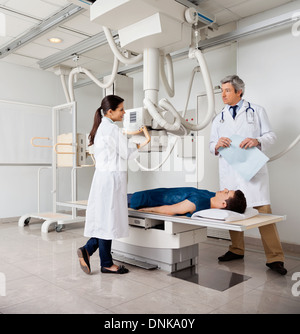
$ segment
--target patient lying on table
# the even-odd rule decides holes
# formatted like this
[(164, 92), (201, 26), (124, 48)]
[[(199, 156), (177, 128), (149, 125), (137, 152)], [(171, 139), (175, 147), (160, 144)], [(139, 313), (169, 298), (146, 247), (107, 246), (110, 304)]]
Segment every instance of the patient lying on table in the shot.
[(247, 206), (245, 197), (242, 191), (238, 190), (235, 191), (226, 189), (216, 192), (189, 187), (179, 187), (175, 188), (159, 188), (137, 192), (128, 195), (128, 207), (141, 211), (171, 215), (185, 215), (190, 216), (195, 212), (211, 208), (225, 209), (240, 213), (244, 213)]

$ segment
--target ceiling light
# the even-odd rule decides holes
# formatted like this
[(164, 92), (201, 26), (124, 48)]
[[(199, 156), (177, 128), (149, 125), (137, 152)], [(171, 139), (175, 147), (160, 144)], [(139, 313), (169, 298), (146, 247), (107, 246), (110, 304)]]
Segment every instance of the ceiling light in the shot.
[(48, 41), (52, 43), (61, 43), (62, 41), (63, 40), (57, 37), (51, 37), (53, 38), (49, 38)]
[[(80, 55), (108, 43), (103, 31), (91, 37), (85, 39), (76, 44), (71, 46), (48, 57), (39, 61), (38, 62), (40, 68), (45, 69), (58, 65), (65, 61), (73, 58), (75, 53)], [(113, 32), (114, 39), (116, 36), (116, 31)]]

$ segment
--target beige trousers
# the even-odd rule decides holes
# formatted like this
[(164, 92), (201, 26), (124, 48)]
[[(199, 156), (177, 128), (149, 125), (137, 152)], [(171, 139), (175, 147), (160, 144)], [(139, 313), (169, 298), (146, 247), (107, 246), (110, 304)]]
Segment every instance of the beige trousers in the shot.
[[(259, 230), (261, 235), (261, 239), (264, 247), (267, 263), (270, 263), (278, 261), (284, 262), (284, 255), (278, 233), (277, 228), (275, 224), (270, 224), (265, 226), (259, 227)], [(229, 245), (229, 250), (234, 253), (240, 255), (244, 255), (245, 246), (244, 245), (244, 232), (230, 231), (229, 230), (232, 243), (230, 247)], [(270, 205), (265, 205), (264, 206), (254, 207), (261, 213), (272, 213)]]

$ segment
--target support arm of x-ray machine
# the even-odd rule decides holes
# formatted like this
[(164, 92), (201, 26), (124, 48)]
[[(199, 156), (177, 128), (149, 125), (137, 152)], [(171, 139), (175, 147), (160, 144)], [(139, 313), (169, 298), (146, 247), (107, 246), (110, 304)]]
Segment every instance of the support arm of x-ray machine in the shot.
[[(119, 62), (129, 65), (135, 64), (143, 61), (144, 69), (144, 108), (148, 124), (143, 123), (134, 125), (137, 128), (126, 128), (124, 132), (131, 133), (145, 125), (156, 131), (165, 131), (169, 134), (184, 135), (191, 131), (197, 131), (202, 129), (208, 125), (215, 112), (214, 105), (214, 93), (207, 65), (203, 55), (201, 51), (197, 49), (197, 45), (192, 40), (192, 33), (193, 29), (198, 23), (198, 11), (194, 8), (187, 8), (183, 5), (173, 0), (168, 0), (158, 3), (152, 0), (148, 1), (143, 0), (139, 2), (139, 7), (144, 6), (144, 13), (139, 15), (150, 16), (150, 21), (156, 14), (163, 23), (165, 21), (173, 27), (178, 28), (179, 33), (174, 46), (169, 42), (170, 36), (174, 32), (168, 28), (162, 27), (164, 31), (157, 32), (153, 32), (153, 39), (147, 46), (147, 40), (148, 36), (137, 37), (138, 48), (142, 52), (132, 51), (138, 56), (125, 57), (120, 51), (114, 40), (110, 28), (116, 30), (113, 25), (108, 27), (103, 23), (103, 30), (114, 57), (114, 63), (111, 77), (109, 81), (105, 84), (101, 82), (88, 70), (78, 66), (69, 73), (68, 90), (62, 77), (62, 82), (67, 100), (71, 102), (75, 100), (73, 87), (74, 76), (79, 73), (84, 73), (101, 88), (107, 88), (111, 86), (115, 80), (118, 68)], [(158, 101), (159, 83), (159, 76), (167, 93), (171, 97), (175, 95), (173, 66), (170, 52), (177, 50), (177, 45), (181, 47), (190, 47), (189, 58), (198, 60), (208, 98), (208, 110), (205, 119), (198, 125), (191, 124), (184, 119), (184, 114), (180, 115), (171, 103), (165, 98)], [(108, 6), (114, 14), (118, 13), (124, 17), (131, 16), (127, 21), (129, 26), (133, 18), (132, 12), (127, 15), (124, 11), (136, 2), (136, 0), (124, 1), (122, 6), (116, 1), (112, 0), (109, 5), (105, 5), (98, 0), (91, 7), (91, 12), (97, 3), (103, 7)], [(151, 170), (158, 169), (167, 159), (175, 146), (176, 140), (160, 165)], [(134, 30), (129, 38), (134, 39), (138, 30)], [(144, 170), (150, 170), (144, 167), (136, 160), (137, 164)], [(169, 10), (168, 6), (172, 6), (175, 11), (175, 14)], [(151, 23), (146, 23), (146, 28), (152, 29)], [(163, 44), (159, 41), (162, 38), (166, 39)], [(165, 49), (164, 43), (171, 46), (167, 46), (168, 52)], [(164, 61), (166, 61), (167, 71), (165, 71)], [(112, 22), (105, 18), (104, 23)], [(102, 24), (101, 20), (98, 19), (98, 23)], [(95, 13), (90, 15), (95, 18)], [(123, 33), (119, 30), (119, 36)], [(148, 35), (152, 35), (151, 30)], [(213, 23), (214, 19), (209, 21)]]
[[(128, 65), (136, 63), (144, 59), (144, 93), (145, 91), (144, 105), (152, 117), (158, 124), (162, 128), (170, 132), (179, 130), (181, 124), (188, 130), (198, 131), (206, 127), (212, 118), (215, 111), (214, 108), (214, 94), (210, 76), (205, 59), (201, 51), (195, 48), (191, 48), (189, 55), (190, 58), (195, 58), (198, 62), (201, 69), (208, 98), (208, 110), (207, 115), (203, 122), (197, 125), (191, 124), (183, 119), (170, 102), (165, 99), (160, 100), (158, 104), (162, 109), (160, 111), (157, 105), (159, 87), (158, 78), (159, 73), (162, 82), (169, 96), (173, 97), (175, 93), (174, 88), (174, 79), (172, 59), (169, 53), (164, 57), (157, 48), (145, 48), (142, 54), (132, 58), (125, 57), (121, 54), (116, 45), (109, 28), (104, 26), (103, 25), (103, 30), (113, 53), (116, 58), (121, 62)], [(173, 123), (168, 122), (164, 116), (163, 111), (171, 112), (175, 120)], [(166, 59), (168, 78), (166, 76), (164, 65), (164, 59)], [(195, 19), (194, 24), (198, 23)]]
[[(90, 7), (91, 19), (103, 26), (103, 30), (114, 57), (114, 64), (110, 80), (105, 84), (101, 82), (89, 71), (81, 67), (74, 68), (69, 75), (68, 92), (62, 77), (65, 94), (68, 101), (74, 101), (73, 81), (76, 74), (84, 73), (101, 88), (109, 88), (115, 80), (118, 69), (119, 61), (128, 66), (143, 61), (144, 73), (144, 108), (146, 117), (143, 118), (144, 123), (136, 124), (136, 128), (125, 128), (125, 133), (133, 132), (143, 126), (148, 126), (155, 130), (162, 131), (179, 136), (185, 135), (190, 131), (198, 131), (204, 129), (210, 122), (215, 113), (214, 92), (208, 68), (204, 56), (197, 46), (197, 37), (199, 29), (214, 22), (214, 18), (206, 22), (200, 21), (199, 8), (185, 7), (180, 1), (166, 0), (158, 2), (153, 0), (130, 0), (122, 1), (112, 0), (108, 3), (98, 0)], [(193, 76), (197, 70), (201, 72), (207, 95), (208, 106), (206, 116), (199, 124), (191, 124), (183, 118), (187, 108), (187, 102), (183, 115), (179, 114), (172, 104), (165, 97), (158, 102), (159, 82), (159, 75), (167, 93), (171, 97), (175, 95), (174, 84), (174, 79), (172, 59), (169, 53), (184, 47), (190, 47), (189, 58), (197, 60), (199, 66), (194, 69)], [(114, 40), (110, 29), (117, 29), (122, 49), (129, 50), (128, 54), (138, 54), (135, 56), (125, 57), (120, 51)], [(157, 170), (167, 159), (175, 146), (176, 140), (161, 164), (154, 168), (150, 169), (144, 167), (136, 160), (137, 164), (144, 170)], [(269, 160), (272, 161), (282, 156), (297, 144), (300, 139), (300, 135), (287, 149)], [(175, 39), (176, 33), (173, 29), (177, 30), (177, 34), (181, 36), (181, 40)], [(165, 71), (164, 60), (166, 60), (167, 68), (167, 76)], [(191, 90), (190, 83), (187, 101)], [(191, 36), (194, 29), (194, 37)]]

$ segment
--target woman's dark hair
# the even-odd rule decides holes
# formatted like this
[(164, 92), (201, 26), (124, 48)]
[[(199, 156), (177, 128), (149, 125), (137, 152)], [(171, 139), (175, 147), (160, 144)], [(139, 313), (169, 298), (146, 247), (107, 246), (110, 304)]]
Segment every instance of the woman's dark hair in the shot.
[(226, 200), (227, 205), (224, 209), (234, 211), (240, 213), (244, 213), (246, 209), (247, 205), (246, 199), (243, 192), (240, 190), (236, 190), (234, 196)]
[(101, 111), (103, 111), (103, 114), (106, 115), (109, 109), (110, 110), (116, 110), (120, 103), (121, 103), (125, 100), (120, 97), (115, 95), (108, 95), (103, 98), (103, 99), (101, 103), (101, 106), (97, 109), (94, 117), (94, 121), (92, 129), (90, 132), (89, 137), (89, 146), (93, 145), (94, 143), (94, 139), (98, 128), (101, 123), (102, 117)]

